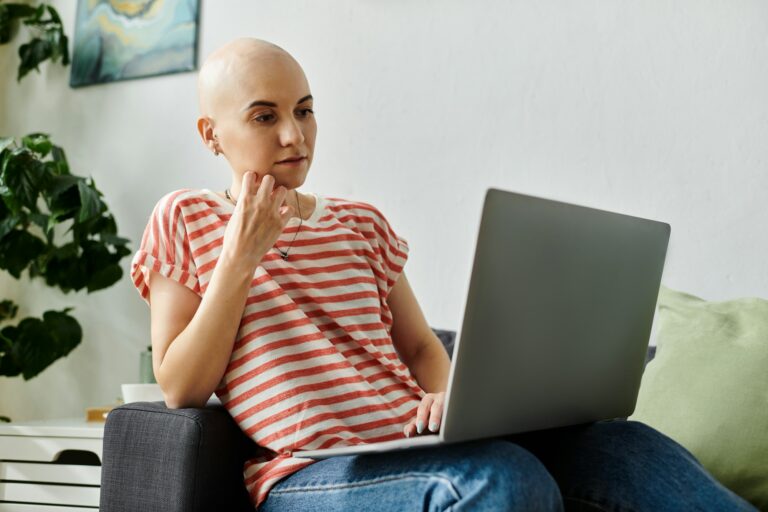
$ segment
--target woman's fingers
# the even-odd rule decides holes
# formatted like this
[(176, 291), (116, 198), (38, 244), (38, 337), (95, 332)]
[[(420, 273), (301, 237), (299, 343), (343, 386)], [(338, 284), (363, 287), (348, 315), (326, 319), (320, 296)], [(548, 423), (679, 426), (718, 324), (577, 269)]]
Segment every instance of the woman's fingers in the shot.
[(287, 188), (281, 185), (275, 186), (276, 181), (274, 177), (268, 174), (265, 174), (262, 179), (256, 194), (259, 201), (265, 201), (278, 211), (282, 217), (283, 211), (281, 210), (288, 192)]
[(404, 433), (406, 437), (427, 432), (427, 427), (430, 432), (438, 432), (442, 421), (442, 417), (445, 392), (435, 393), (436, 394), (429, 393), (423, 397), (417, 411), (416, 417), (405, 424)]
[(256, 194), (257, 199), (261, 201), (265, 201), (271, 198), (274, 183), (275, 181), (273, 176), (266, 174), (262, 178)]
[(430, 409), (434, 401), (434, 395), (430, 393), (424, 396), (418, 408), (416, 420), (416, 429), (418, 434), (420, 434), (425, 430), (429, 417)]
[[(286, 199), (289, 190), (284, 186), (280, 185), (276, 186), (276, 182), (274, 177), (268, 174), (261, 175), (253, 171), (246, 171), (243, 175), (240, 197), (245, 198), (254, 199), (254, 205), (261, 204), (263, 209), (269, 211), (277, 213), (283, 228), (287, 224), (290, 219), (295, 216), (295, 207), (287, 204)], [(238, 205), (241, 203), (248, 204), (246, 201), (238, 201)]]
[(288, 205), (286, 200), (287, 188), (283, 186), (276, 186), (276, 178), (266, 173), (260, 174), (254, 171), (243, 172), (242, 184), (234, 212), (225, 232), (224, 243), (231, 250), (233, 255), (255, 268), (274, 245), (294, 214), (295, 207)]
[(415, 426), (415, 420), (411, 420), (406, 423), (404, 430), (404, 434), (406, 437), (410, 437), (414, 435), (415, 435), (416, 431)]
[(259, 174), (253, 171), (246, 171), (243, 175), (240, 190), (236, 203), (236, 208), (244, 208), (251, 198), (258, 192), (259, 186)]
[[(253, 183), (254, 183), (253, 173), (250, 171), (248, 171), (243, 174), (240, 189), (239, 198), (250, 196), (255, 188)], [(236, 206), (243, 202), (241, 201), (237, 201)]]
[(295, 210), (292, 205), (284, 205), (280, 207), (279, 211), (283, 225), (285, 226), (290, 219), (295, 215)]
[(284, 204), (285, 198), (287, 194), (287, 190), (284, 186), (280, 185), (274, 189), (271, 195), (271, 198), (273, 202), (278, 208)]
[(429, 430), (433, 432), (438, 432), (440, 425), (442, 421), (442, 416), (444, 400), (444, 392), (442, 392), (437, 394), (435, 399), (430, 409), (429, 421), (428, 426)]

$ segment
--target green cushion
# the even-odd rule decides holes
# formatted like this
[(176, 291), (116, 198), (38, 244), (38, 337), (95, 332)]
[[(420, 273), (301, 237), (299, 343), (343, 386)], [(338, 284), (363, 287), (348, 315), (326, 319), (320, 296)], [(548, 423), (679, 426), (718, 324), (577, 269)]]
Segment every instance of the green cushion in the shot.
[(720, 302), (710, 302), (662, 286), (659, 297), (657, 319), (658, 325), (656, 358), (648, 364), (643, 377), (636, 408), (630, 419), (644, 422), (671, 437), (692, 452), (711, 474), (726, 486), (762, 510), (768, 510), (768, 300), (749, 298)]

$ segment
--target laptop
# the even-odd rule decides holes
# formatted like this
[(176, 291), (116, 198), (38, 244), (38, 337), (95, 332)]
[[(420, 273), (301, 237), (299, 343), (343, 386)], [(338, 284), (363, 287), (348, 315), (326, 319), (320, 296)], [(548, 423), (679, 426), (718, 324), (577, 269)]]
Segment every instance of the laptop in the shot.
[(451, 364), (442, 421), (439, 432), (391, 441), (293, 452), (293, 456), (320, 459), (333, 456), (407, 449), (487, 438), (629, 416), (635, 408), (670, 235), (668, 223), (491, 188), (485, 196), (468, 290)]

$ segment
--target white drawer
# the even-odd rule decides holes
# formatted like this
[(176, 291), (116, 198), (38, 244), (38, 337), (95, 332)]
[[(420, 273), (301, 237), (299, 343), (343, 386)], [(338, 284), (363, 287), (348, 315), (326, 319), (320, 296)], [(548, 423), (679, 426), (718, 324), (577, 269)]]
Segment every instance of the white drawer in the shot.
[(14, 501), (30, 503), (56, 504), (61, 505), (98, 506), (100, 489), (96, 487), (79, 487), (68, 485), (61, 485), (30, 483), (0, 482), (0, 501)]
[(46, 462), (51, 462), (55, 461), (59, 453), (65, 450), (80, 450), (89, 451), (97, 455), (101, 461), (102, 455), (102, 440), (97, 438), (42, 437), (30, 436), (14, 436), (2, 435), (0, 439), (0, 459)]
[(0, 461), (0, 480), (12, 480), (28, 482), (62, 483), (84, 485), (100, 485), (101, 471), (101, 466), (94, 466), (59, 464), (15, 462)]
[(68, 507), (52, 505), (35, 504), (5, 503), (0, 503), (0, 512), (93, 512), (98, 510), (98, 508), (72, 507)]

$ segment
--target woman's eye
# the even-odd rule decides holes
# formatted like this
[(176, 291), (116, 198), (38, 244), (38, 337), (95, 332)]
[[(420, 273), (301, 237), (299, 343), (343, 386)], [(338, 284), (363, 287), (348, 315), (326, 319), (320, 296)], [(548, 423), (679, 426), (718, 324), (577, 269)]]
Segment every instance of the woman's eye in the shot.
[(254, 120), (261, 122), (265, 122), (271, 120), (272, 116), (273, 118), (272, 114), (263, 114), (265, 115), (261, 115), (254, 117)]
[(305, 116), (307, 116), (314, 113), (314, 110), (309, 108), (305, 108), (299, 110), (300, 115)]

